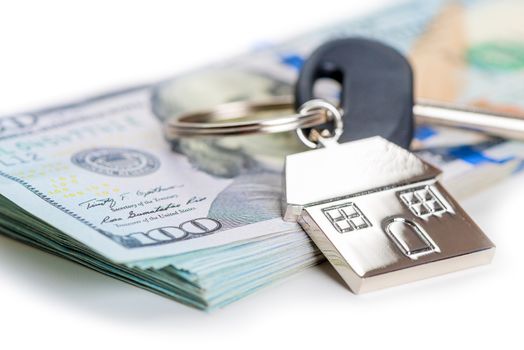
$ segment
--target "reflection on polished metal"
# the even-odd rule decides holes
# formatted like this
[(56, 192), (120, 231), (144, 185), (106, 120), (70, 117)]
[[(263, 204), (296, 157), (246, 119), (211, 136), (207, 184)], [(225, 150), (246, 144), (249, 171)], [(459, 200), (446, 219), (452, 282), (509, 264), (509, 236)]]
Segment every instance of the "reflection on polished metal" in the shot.
[[(293, 114), (293, 96), (279, 96), (266, 101), (243, 101), (230, 103), (218, 106), (208, 110), (190, 112), (177, 115), (167, 120), (165, 126), (166, 135), (168, 139), (174, 139), (180, 137), (205, 136), (222, 136), (282, 132), (314, 127), (327, 122), (329, 117), (324, 110), (311, 110)], [(520, 140), (524, 140), (524, 117), (500, 113), (492, 113), (481, 110), (463, 109), (449, 105), (424, 101), (418, 101), (413, 108), (416, 123), (438, 125), (476, 130), (495, 136)], [(274, 116), (270, 119), (240, 120), (255, 116), (260, 113), (278, 111), (289, 112), (289, 115), (279, 116)], [(298, 132), (300, 139), (311, 148), (315, 148), (317, 144), (305, 138), (302, 132)]]
[(291, 155), (286, 157), (284, 191), (282, 211), (286, 221), (297, 221), (308, 234), (338, 272), (353, 292), (358, 293), (379, 289), (475, 266), (489, 263), (494, 255), (495, 247), (482, 231), (439, 183), (440, 170), (423, 161), (408, 151), (380, 137), (365, 139)]
[[(322, 107), (304, 110), (294, 114), (292, 100), (285, 96), (280, 98), (274, 98), (269, 101), (252, 102), (242, 101), (229, 103), (217, 106), (211, 109), (180, 114), (167, 120), (165, 126), (165, 131), (167, 139), (174, 139), (180, 137), (209, 136), (226, 136), (262, 133), (271, 133), (291, 131), (303, 128), (309, 128), (326, 123), (332, 118), (328, 113), (328, 109)], [(249, 118), (264, 112), (276, 112), (279, 111), (287, 112), (291, 114), (264, 119), (258, 119), (250, 120)]]

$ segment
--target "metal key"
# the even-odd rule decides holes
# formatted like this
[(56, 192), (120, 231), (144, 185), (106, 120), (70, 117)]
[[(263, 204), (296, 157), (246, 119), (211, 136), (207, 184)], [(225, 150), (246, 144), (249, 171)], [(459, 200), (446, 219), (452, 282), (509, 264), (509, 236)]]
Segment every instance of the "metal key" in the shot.
[(341, 141), (350, 141), (370, 136), (379, 135), (407, 149), (413, 135), (412, 116), (418, 124), (430, 124), (470, 129), (501, 137), (524, 140), (524, 116), (505, 114), (467, 108), (459, 108), (448, 104), (419, 100), (414, 103), (413, 94), (413, 74), (408, 60), (395, 49), (378, 41), (362, 38), (345, 38), (327, 42), (316, 49), (305, 62), (301, 70), (295, 89), (295, 104), (297, 108), (314, 97), (314, 85), (321, 78), (333, 79), (341, 85), (341, 106), (344, 111), (344, 118), (352, 125), (342, 136)]
[[(489, 263), (494, 255), (495, 246), (437, 180), (442, 171), (420, 159), (412, 153), (378, 136), (340, 144), (336, 142), (341, 132), (332, 137), (316, 134), (316, 141), (322, 148), (287, 156), (285, 166), (283, 216), (286, 221), (297, 221), (308, 234), (354, 293), (365, 292)], [(338, 111), (324, 102), (314, 100), (303, 105), (305, 109), (326, 108), (335, 115)]]

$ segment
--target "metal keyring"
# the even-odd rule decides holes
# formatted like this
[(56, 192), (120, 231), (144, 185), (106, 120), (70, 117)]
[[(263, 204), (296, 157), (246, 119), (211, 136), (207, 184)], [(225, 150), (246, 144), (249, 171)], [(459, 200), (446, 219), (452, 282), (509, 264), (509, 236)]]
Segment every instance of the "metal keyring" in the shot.
[(317, 149), (319, 140), (308, 140), (301, 128), (310, 128), (327, 123), (334, 119), (335, 127), (333, 136), (320, 135), (323, 140), (332, 139), (338, 139), (342, 133), (342, 119), (340, 111), (334, 106), (325, 100), (312, 100), (306, 103), (300, 108), (298, 113), (289, 115), (273, 117), (269, 119), (240, 120), (261, 112), (293, 110), (293, 102), (291, 97), (284, 96), (265, 101), (243, 101), (224, 104), (205, 110), (182, 113), (165, 121), (165, 134), (168, 140), (172, 140), (182, 137), (221, 136), (246, 135), (251, 134), (284, 132), (296, 130), (300, 140), (309, 147)]
[[(302, 128), (295, 130), (300, 140), (308, 147), (314, 149), (324, 145), (329, 142), (330, 143), (337, 142), (343, 132), (343, 125), (342, 112), (332, 104), (322, 99), (315, 99), (306, 102), (298, 109), (299, 113), (309, 113), (317, 111), (322, 111), (327, 112), (328, 118), (334, 122), (334, 128), (333, 132), (325, 130), (315, 133), (311, 133), (307, 138)], [(314, 140), (312, 139), (312, 135), (316, 135)]]

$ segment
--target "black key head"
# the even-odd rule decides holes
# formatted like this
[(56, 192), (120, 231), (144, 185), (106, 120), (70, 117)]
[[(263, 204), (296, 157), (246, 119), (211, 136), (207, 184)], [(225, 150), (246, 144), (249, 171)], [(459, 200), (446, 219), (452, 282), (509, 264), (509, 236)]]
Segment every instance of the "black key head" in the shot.
[(407, 149), (413, 136), (413, 75), (410, 65), (405, 57), (394, 49), (377, 41), (360, 38), (347, 38), (328, 42), (316, 49), (306, 61), (302, 68), (296, 85), (295, 96), (296, 108), (313, 98), (313, 89), (316, 81), (321, 78), (328, 78), (337, 81), (342, 86), (340, 100), (341, 106), (344, 112), (344, 132), (339, 142), (350, 141), (367, 137), (379, 135)]

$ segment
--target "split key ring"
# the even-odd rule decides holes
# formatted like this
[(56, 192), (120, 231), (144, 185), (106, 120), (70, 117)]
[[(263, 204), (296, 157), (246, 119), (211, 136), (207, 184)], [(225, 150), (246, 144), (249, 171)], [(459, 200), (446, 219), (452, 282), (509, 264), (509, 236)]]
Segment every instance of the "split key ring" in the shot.
[[(321, 143), (328, 141), (337, 141), (343, 133), (343, 126), (342, 111), (326, 100), (316, 99), (308, 101), (298, 108), (295, 114), (278, 115), (267, 118), (256, 118), (256, 115), (271, 112), (277, 113), (294, 110), (293, 98), (286, 96), (281, 96), (265, 101), (243, 101), (227, 103), (203, 110), (178, 114), (166, 120), (164, 129), (166, 138), (171, 141), (183, 137), (211, 137), (276, 133), (296, 130), (299, 139), (309, 148), (318, 148)], [(310, 133), (307, 137), (302, 128), (311, 128), (332, 122), (334, 126), (332, 131), (326, 129)]]

